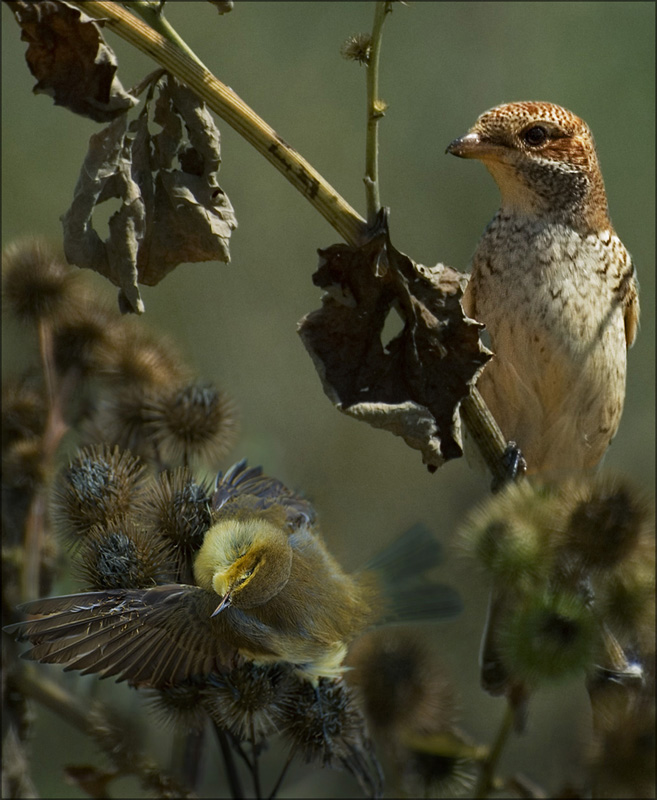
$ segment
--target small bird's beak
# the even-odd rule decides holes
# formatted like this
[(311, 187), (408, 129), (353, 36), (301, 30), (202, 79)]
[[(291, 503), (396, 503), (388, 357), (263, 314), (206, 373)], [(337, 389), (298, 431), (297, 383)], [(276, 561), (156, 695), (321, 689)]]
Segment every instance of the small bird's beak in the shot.
[(212, 618), (217, 615), (225, 609), (231, 606), (231, 596), (229, 591), (223, 597), (221, 601), (215, 610), (211, 615)]

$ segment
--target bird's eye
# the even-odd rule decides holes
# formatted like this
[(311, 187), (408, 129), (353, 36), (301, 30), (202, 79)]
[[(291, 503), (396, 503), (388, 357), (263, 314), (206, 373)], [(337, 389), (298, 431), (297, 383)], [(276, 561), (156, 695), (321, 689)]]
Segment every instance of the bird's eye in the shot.
[(544, 143), (548, 137), (548, 132), (545, 127), (538, 125), (534, 125), (525, 131), (522, 135), (523, 140), (530, 146), (535, 147)]
[(255, 569), (255, 567), (254, 567), (245, 572), (237, 579), (236, 584), (236, 585), (240, 585), (244, 583), (250, 578), (253, 573)]

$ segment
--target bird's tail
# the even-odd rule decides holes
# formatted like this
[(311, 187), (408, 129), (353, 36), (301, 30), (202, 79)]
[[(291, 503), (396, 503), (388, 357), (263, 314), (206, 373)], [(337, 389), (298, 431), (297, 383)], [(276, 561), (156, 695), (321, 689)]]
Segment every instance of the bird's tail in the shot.
[(459, 594), (454, 588), (437, 583), (428, 577), (427, 573), (441, 563), (443, 555), (441, 546), (425, 525), (416, 524), (367, 562), (363, 570), (375, 575), (385, 605), (376, 618), (376, 626), (391, 624), (434, 621), (453, 617), (463, 609)]

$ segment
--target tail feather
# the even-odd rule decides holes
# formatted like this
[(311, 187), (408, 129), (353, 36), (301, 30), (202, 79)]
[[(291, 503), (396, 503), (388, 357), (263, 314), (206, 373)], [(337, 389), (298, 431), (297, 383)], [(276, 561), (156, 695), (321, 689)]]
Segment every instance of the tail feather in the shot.
[(455, 616), (463, 609), (459, 593), (451, 587), (437, 583), (428, 578), (426, 573), (442, 562), (443, 556), (442, 547), (425, 525), (417, 523), (366, 563), (365, 570), (375, 573), (385, 604), (376, 621), (376, 626), (400, 623), (435, 621)]

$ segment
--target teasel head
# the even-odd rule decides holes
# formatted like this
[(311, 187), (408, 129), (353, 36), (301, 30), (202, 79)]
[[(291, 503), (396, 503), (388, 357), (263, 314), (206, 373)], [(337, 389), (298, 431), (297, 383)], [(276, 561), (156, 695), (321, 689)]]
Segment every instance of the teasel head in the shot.
[(279, 732), (285, 724), (284, 706), (294, 702), (295, 693), (300, 691), (301, 678), (295, 676), (291, 666), (284, 664), (257, 664), (241, 658), (238, 663), (223, 676), (212, 676), (208, 679), (203, 701), (205, 710), (212, 720), (221, 728), (228, 731), (237, 741), (249, 740), (255, 744), (272, 734)]
[(608, 682), (603, 695), (598, 694), (594, 708), (593, 731), (588, 757), (594, 790), (599, 797), (617, 797), (640, 798), (653, 796), (655, 784), (655, 718), (654, 671), (643, 689), (629, 693), (625, 687)]
[(34, 324), (47, 320), (52, 321), (64, 310), (70, 301), (78, 277), (62, 260), (57, 257), (45, 242), (37, 238), (32, 238), (10, 244), (3, 253), (2, 278), (3, 300), (7, 309), (19, 320), (25, 323)]
[(563, 547), (586, 568), (598, 573), (613, 568), (632, 555), (640, 535), (651, 517), (650, 505), (645, 497), (626, 480), (602, 474), (570, 480), (560, 486), (560, 495), (568, 510), (563, 533)]
[(370, 796), (381, 796), (383, 776), (368, 733), (366, 723), (354, 694), (341, 679), (321, 678), (314, 687), (308, 680), (298, 683), (298, 691), (293, 693), (281, 705), (283, 729), (283, 735), (290, 744), (292, 754), (298, 755), (306, 763), (317, 763), (323, 767), (342, 768), (350, 772), (358, 781), (363, 790)]
[(129, 387), (143, 390), (151, 388), (164, 388), (179, 384), (189, 378), (190, 372), (181, 353), (169, 338), (146, 328), (141, 321), (131, 317), (121, 318), (120, 324), (113, 328), (107, 343), (101, 349), (100, 356), (103, 362), (103, 375), (121, 387)]
[(506, 616), (500, 623), (498, 631), (500, 655), (509, 674), (531, 687), (535, 687), (569, 678), (578, 673), (583, 674), (593, 668), (599, 655), (599, 626), (591, 603), (581, 595), (562, 590), (550, 591), (537, 587), (537, 591), (526, 594), (511, 606)]
[(184, 583), (193, 583), (193, 559), (202, 545), (205, 534), (212, 524), (212, 516), (210, 507), (211, 493), (209, 485), (196, 479), (188, 467), (180, 467), (170, 472), (162, 472), (156, 480), (148, 483), (139, 502), (139, 515), (146, 526), (155, 531), (170, 543), (174, 551), (177, 565), (177, 580)]
[(85, 591), (98, 591), (120, 589), (141, 589), (172, 582), (174, 578), (175, 564), (173, 549), (165, 539), (156, 533), (140, 526), (130, 519), (121, 518), (90, 527), (84, 538), (83, 543), (74, 556), (73, 569), (83, 579)]
[(355, 642), (349, 652), (347, 663), (350, 668), (346, 675), (346, 681), (357, 689), (367, 721), (375, 736), (387, 739), (397, 739), (408, 729), (418, 733), (433, 730), (437, 727), (450, 728), (454, 723), (456, 708), (455, 688), (447, 676), (435, 653), (424, 637), (408, 631), (393, 629), (383, 629), (366, 634)]
[(190, 678), (173, 686), (151, 691), (148, 695), (150, 708), (158, 719), (165, 725), (188, 731), (193, 730), (201, 730), (207, 721), (207, 712), (204, 704), (208, 688), (207, 680), (203, 678)]
[(80, 542), (94, 525), (104, 526), (107, 522), (127, 518), (135, 511), (137, 499), (145, 478), (145, 468), (141, 461), (129, 452), (103, 445), (93, 445), (81, 449), (65, 468), (60, 471), (54, 483), (52, 506), (53, 516), (61, 533), (67, 537), (72, 545)]
[(56, 322), (53, 332), (53, 349), (54, 365), (60, 377), (74, 370), (82, 379), (103, 373), (107, 365), (108, 355), (114, 339), (114, 333), (123, 321), (114, 310), (109, 308), (102, 298), (87, 287), (78, 291), (74, 300)]
[(4, 453), (14, 442), (41, 436), (44, 429), (46, 418), (46, 407), (43, 392), (35, 382), (24, 376), (20, 378), (9, 378), (3, 382), (2, 389), (1, 417), (2, 421), (2, 449)]
[(227, 395), (208, 383), (192, 382), (149, 393), (145, 396), (144, 417), (148, 432), (154, 442), (160, 457), (164, 463), (174, 465), (187, 465), (194, 459), (201, 459), (209, 463), (218, 462), (230, 449), (237, 439), (237, 423), (236, 408)]
[(491, 576), (509, 589), (522, 590), (533, 587), (537, 582), (549, 581), (553, 572), (559, 540), (553, 534), (562, 526), (563, 512), (563, 503), (553, 488), (530, 480), (510, 484), (501, 492), (486, 501), (470, 513), (461, 530), (463, 547), (466, 552), (475, 557)]

